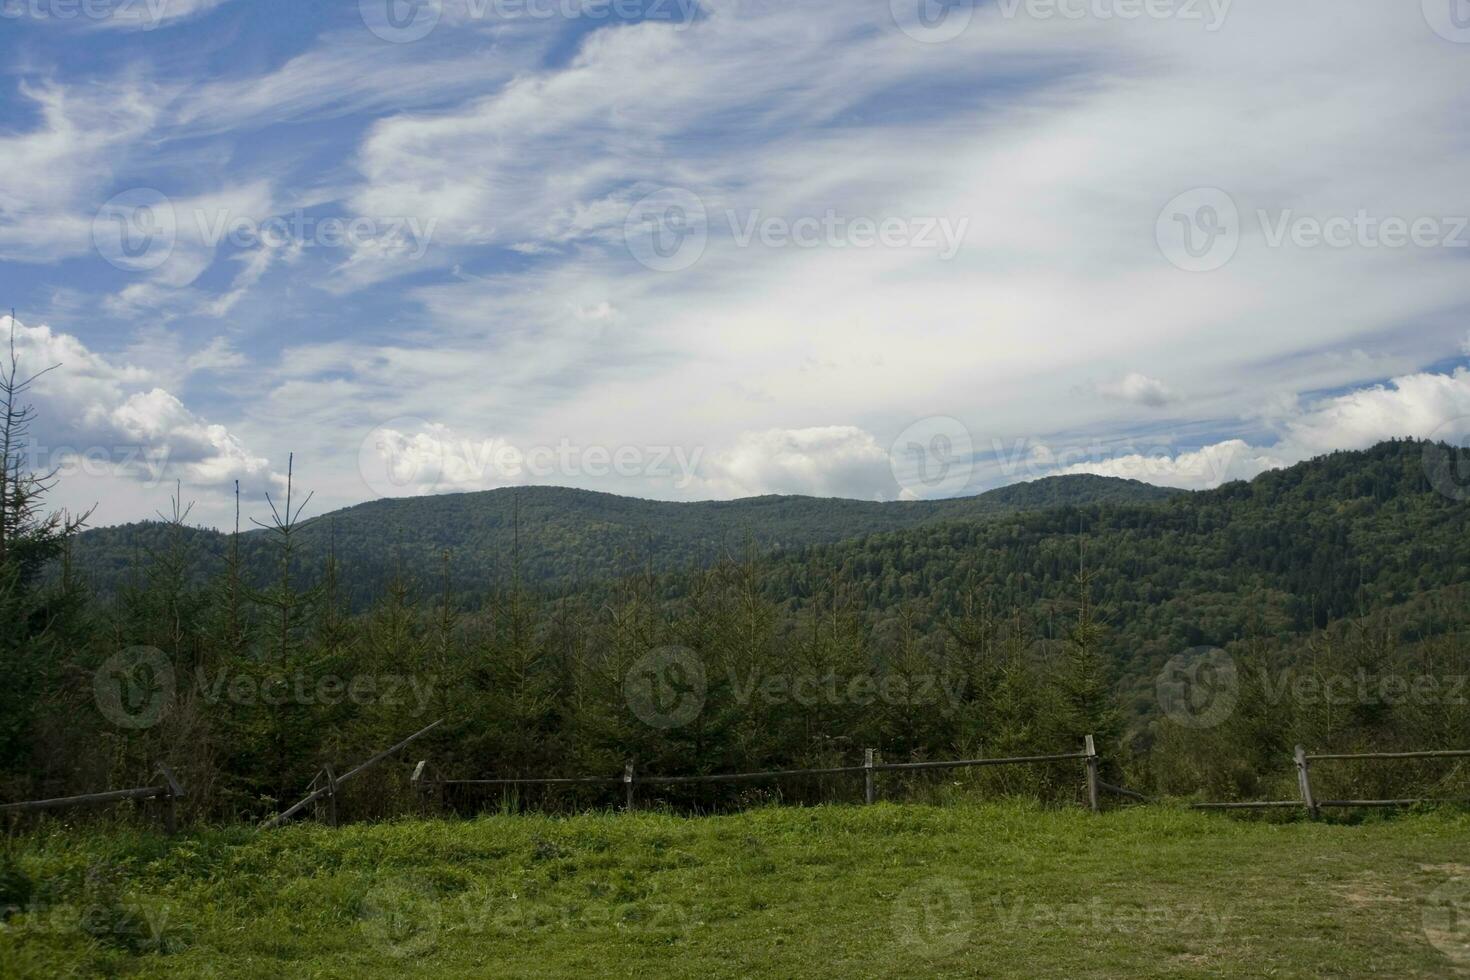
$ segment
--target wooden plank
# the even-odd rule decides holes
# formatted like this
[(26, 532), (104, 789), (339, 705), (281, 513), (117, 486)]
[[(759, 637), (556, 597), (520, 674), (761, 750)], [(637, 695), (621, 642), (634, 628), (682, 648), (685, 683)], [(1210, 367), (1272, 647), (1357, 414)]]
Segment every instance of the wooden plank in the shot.
[(1267, 801), (1245, 802), (1205, 803), (1194, 803), (1187, 805), (1193, 809), (1252, 809), (1275, 808), (1301, 808), (1301, 801)]
[(1470, 750), (1435, 750), (1427, 751), (1393, 752), (1342, 754), (1315, 754), (1306, 757), (1310, 761), (1339, 760), (1353, 760), (1357, 759), (1380, 760), (1434, 758), (1463, 758), (1470, 757)]
[(1320, 817), (1320, 812), (1314, 801), (1310, 781), (1310, 771), (1309, 764), (1304, 747), (1298, 743), (1294, 751), (1294, 757), (1302, 800), (1308, 811), (1310, 817), (1314, 818)]
[(168, 788), (167, 793), (164, 798), (164, 822), (165, 832), (169, 837), (177, 834), (177, 800), (183, 797), (184, 791), (170, 767), (164, 763), (159, 763), (156, 770), (158, 774), (162, 775)]
[(103, 804), (128, 800), (136, 800), (149, 799), (169, 795), (169, 790), (165, 787), (144, 787), (36, 801), (29, 801), (0, 805), (0, 812), (24, 812), (80, 806)]
[(1399, 800), (1357, 800), (1319, 801), (1317, 805), (1321, 807), (1343, 808), (1372, 807), (1401, 807), (1428, 804), (1462, 804), (1470, 801), (1459, 799), (1403, 799)]
[(912, 770), (1019, 764), (1081, 760), (1087, 758), (1084, 752), (1023, 757), (943, 761), (912, 763), (880, 764), (875, 766), (875, 771), (889, 771)]
[(1085, 747), (1086, 759), (1085, 763), (1090, 809), (1095, 813), (1100, 811), (1098, 779), (1098, 763), (1093, 735), (1089, 734), (1085, 736)]
[(443, 718), (434, 722), (391, 747), (381, 752), (338, 778), (338, 783), (346, 782), (399, 751), (420, 737), (442, 724)]
[[(867, 772), (866, 766), (849, 766), (824, 769), (811, 769), (783, 770), (695, 776), (639, 776), (638, 781), (642, 783), (665, 785), (689, 783), (710, 783), (744, 781), (799, 776), (852, 774)], [(879, 771), (886, 767), (875, 765), (872, 770)]]
[(875, 749), (867, 748), (864, 752), (865, 784), (865, 804), (870, 805), (875, 803), (876, 798), (874, 764), (875, 760)]
[[(360, 774), (403, 748), (442, 723), (442, 718), (373, 757), (337, 779), (337, 785)], [(279, 826), (306, 807), (326, 795), (329, 790), (325, 787), (310, 793), (300, 801), (282, 813), (264, 823), (260, 830), (271, 829)]]
[[(614, 785), (624, 783), (624, 777), (577, 777), (555, 778), (515, 777), (480, 779), (425, 780), (429, 784), (443, 786), (476, 786), (506, 786), (527, 784), (532, 785), (564, 785), (587, 784)], [(649, 781), (647, 778), (639, 781)]]
[(327, 798), (328, 802), (328, 824), (333, 827), (338, 826), (338, 806), (337, 802), (338, 794), (337, 789), (339, 782), (330, 764), (324, 767), (325, 786), (328, 792)]

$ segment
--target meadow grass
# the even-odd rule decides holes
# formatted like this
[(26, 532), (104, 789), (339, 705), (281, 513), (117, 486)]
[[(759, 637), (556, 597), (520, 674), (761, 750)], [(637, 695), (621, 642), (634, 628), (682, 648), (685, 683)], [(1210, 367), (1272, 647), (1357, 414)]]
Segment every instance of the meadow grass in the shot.
[(0, 929), (0, 970), (5, 976), (274, 977), (807, 976), (1353, 976), (1442, 977), (1470, 973), (1470, 814), (1444, 811), (1371, 818), (1354, 824), (1244, 819), (1151, 806), (1104, 814), (1006, 803), (989, 805), (768, 808), (716, 817), (602, 813), (573, 816), (497, 815), (470, 820), (406, 820), (333, 829), (309, 824), (258, 834), (243, 828), (190, 832), (171, 839), (140, 830), (55, 827), (12, 840), (0, 869), (0, 903), (19, 906)]

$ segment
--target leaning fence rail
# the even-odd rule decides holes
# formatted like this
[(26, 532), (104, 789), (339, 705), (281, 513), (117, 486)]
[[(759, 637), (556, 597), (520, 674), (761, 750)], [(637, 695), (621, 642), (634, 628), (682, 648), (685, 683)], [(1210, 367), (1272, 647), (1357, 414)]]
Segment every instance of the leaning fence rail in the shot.
[(125, 801), (159, 799), (164, 802), (163, 817), (166, 832), (171, 835), (177, 831), (177, 801), (185, 795), (183, 789), (168, 766), (160, 764), (153, 774), (162, 777), (163, 785), (123, 789), (42, 800), (0, 804), (0, 813), (17, 814), (89, 806), (106, 805)]
[(324, 798), (328, 797), (332, 822), (336, 821), (336, 796), (339, 788), (342, 784), (359, 775), (401, 750), (442, 723), (440, 719), (372, 757), (340, 776), (335, 776), (329, 767), (318, 773), (312, 784), (324, 781), (322, 785), (290, 808), (262, 824), (260, 829), (265, 830), (280, 826), (308, 806)]

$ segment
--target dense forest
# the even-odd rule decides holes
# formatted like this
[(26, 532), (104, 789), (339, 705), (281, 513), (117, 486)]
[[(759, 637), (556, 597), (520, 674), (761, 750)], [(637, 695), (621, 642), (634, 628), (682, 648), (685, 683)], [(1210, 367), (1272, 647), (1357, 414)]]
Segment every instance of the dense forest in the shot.
[[(732, 556), (774, 552), (947, 521), (972, 521), (1067, 504), (1140, 503), (1166, 499), (1178, 492), (1134, 481), (1094, 476), (1069, 476), (1010, 486), (976, 496), (948, 500), (880, 502), (773, 495), (732, 501), (661, 502), (558, 487), (523, 487), (480, 492), (378, 500), (320, 515), (307, 515), (299, 531), (295, 571), (308, 578), (319, 577), (327, 550), (332, 549), (342, 567), (341, 595), (355, 611), (366, 608), (400, 569), (419, 579), (439, 578), (446, 553), (458, 602), (471, 607), (514, 572), (526, 586), (540, 592), (569, 592), (648, 568), (663, 572), (700, 568)], [(159, 520), (82, 531), (70, 545), (73, 572), (85, 576), (93, 592), (109, 597), (142, 574), (148, 557), (179, 532), (186, 536), (193, 580), (203, 581), (218, 569), (225, 553), (237, 546), (246, 579), (260, 582), (272, 575), (276, 559), (269, 532), (249, 525), (238, 539), (204, 528), (173, 529)]]
[[(210, 819), (260, 818), (291, 801), (324, 765), (357, 761), (437, 718), (445, 722), (413, 750), (448, 775), (616, 775), (628, 761), (647, 775), (853, 764), (871, 746), (889, 761), (1076, 750), (1085, 734), (1097, 736), (1109, 778), (1152, 792), (1225, 798), (1290, 792), (1292, 743), (1335, 748), (1470, 745), (1465, 634), (1470, 558), (1466, 504), (1439, 492), (1425, 462), (1456, 451), (1408, 441), (1329, 456), (1214, 491), (1182, 495), (1098, 478), (1050, 481), (941, 505), (884, 505), (774, 497), (730, 504), (664, 505), (556, 490), (380, 502), (311, 523), (297, 486), (271, 505), (265, 530), (221, 536), (189, 527), (182, 500), (165, 523), (86, 534), (46, 510), (47, 479), (26, 470), (19, 450), (30, 416), (15, 366), (4, 380), (0, 546), (0, 796), (14, 800), (139, 782), (167, 760), (189, 788), (192, 813)], [(894, 792), (964, 789), (1064, 798), (1078, 793), (1077, 773), (1066, 767), (893, 780)], [(1425, 765), (1324, 773), (1323, 792), (1382, 794), (1470, 792), (1470, 774)], [(734, 806), (778, 792), (791, 799), (841, 798), (852, 785), (818, 782), (758, 788), (669, 789), (659, 800), (676, 807)], [(1166, 679), (1179, 657), (1205, 654), (1225, 709), (1200, 715), (1193, 695), (1171, 705)], [(362, 783), (352, 804), (357, 813), (389, 813), (406, 806), (401, 765)], [(586, 806), (612, 803), (616, 790), (584, 786), (460, 804)], [(396, 539), (391, 524), (408, 512), (421, 533)], [(474, 553), (471, 573), (454, 559), (456, 541)]]

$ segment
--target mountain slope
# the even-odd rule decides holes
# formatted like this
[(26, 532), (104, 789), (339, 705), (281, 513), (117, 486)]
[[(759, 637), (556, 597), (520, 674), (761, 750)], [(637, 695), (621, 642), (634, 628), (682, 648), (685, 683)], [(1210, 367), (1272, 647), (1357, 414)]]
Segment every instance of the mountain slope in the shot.
[[(558, 591), (652, 566), (656, 572), (700, 566), (730, 555), (759, 554), (910, 528), (937, 521), (972, 521), (1048, 507), (1110, 502), (1149, 503), (1167, 500), (1179, 492), (1134, 481), (1092, 476), (1068, 476), (1015, 485), (972, 497), (938, 501), (878, 502), (770, 495), (742, 500), (672, 503), (555, 487), (531, 487), (462, 494), (377, 500), (313, 518), (301, 529), (299, 555), (303, 573), (318, 571), (330, 547), (336, 550), (349, 597), (359, 606), (377, 593), (396, 567), (424, 583), (439, 579), (446, 551), (456, 591), (472, 595), (507, 580), (516, 564), (524, 584)], [(171, 529), (156, 521), (86, 531), (73, 544), (73, 567), (105, 595), (117, 590), (152, 553), (168, 547)], [(201, 528), (178, 531), (197, 577), (210, 574), (228, 547), (228, 536)], [(267, 531), (253, 530), (241, 535), (241, 552), (250, 578), (258, 582), (271, 572), (274, 550)]]
[(1273, 641), (1305, 635), (1356, 616), (1399, 611), (1394, 624), (1406, 640), (1465, 627), (1470, 615), (1463, 606), (1470, 581), (1470, 505), (1434, 489), (1426, 475), (1424, 443), (1392, 441), (1362, 452), (1339, 452), (1210, 491), (1177, 496), (1158, 504), (1103, 503), (1028, 511), (983, 522), (936, 522), (850, 541), (809, 546), (769, 558), (758, 571), (769, 597), (799, 607), (813, 591), (812, 568), (834, 569), (857, 603), (881, 625), (907, 604), (931, 622), (959, 611), (966, 595), (980, 594), (1000, 609), (1025, 609), (1044, 630), (1048, 622), (1067, 623), (1077, 603), (1079, 568), (1088, 569), (1091, 595), (1109, 622), (1108, 656), (1121, 674), (1149, 681), (1168, 657), (1195, 646), (1225, 644), (1247, 637)]

